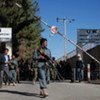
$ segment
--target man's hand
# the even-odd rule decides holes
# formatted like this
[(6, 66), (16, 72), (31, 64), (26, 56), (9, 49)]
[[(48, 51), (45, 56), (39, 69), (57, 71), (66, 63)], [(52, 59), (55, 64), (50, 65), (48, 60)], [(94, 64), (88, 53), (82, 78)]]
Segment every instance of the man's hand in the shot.
[(41, 55), (40, 56), (41, 59), (45, 59), (45, 57)]
[(5, 62), (5, 64), (11, 64), (11, 62), (7, 61), (9, 62)]

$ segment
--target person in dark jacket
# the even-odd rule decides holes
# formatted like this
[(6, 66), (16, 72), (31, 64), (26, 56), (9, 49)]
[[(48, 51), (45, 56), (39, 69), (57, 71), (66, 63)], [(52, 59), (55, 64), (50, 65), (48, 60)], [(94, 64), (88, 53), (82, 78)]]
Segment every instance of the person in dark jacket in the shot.
[(95, 61), (92, 59), (90, 64), (91, 74), (91, 79), (96, 79), (97, 74), (96, 71), (97, 66)]
[(5, 81), (5, 85), (8, 83), (6, 82), (10, 83), (10, 79), (9, 70), (10, 58), (8, 54), (9, 50), (10, 49), (6, 48), (4, 49), (4, 53), (0, 55), (0, 83), (2, 87), (3, 79), (4, 71), (6, 76)]
[(85, 67), (83, 62), (82, 59), (81, 55), (78, 55), (78, 60), (76, 62), (77, 74), (77, 78), (79, 81), (80, 83), (84, 78), (84, 67)]
[(67, 75), (67, 76), (71, 81), (72, 84), (74, 82), (73, 75), (72, 67), (70, 59), (67, 59), (66, 63), (67, 71), (66, 69)]

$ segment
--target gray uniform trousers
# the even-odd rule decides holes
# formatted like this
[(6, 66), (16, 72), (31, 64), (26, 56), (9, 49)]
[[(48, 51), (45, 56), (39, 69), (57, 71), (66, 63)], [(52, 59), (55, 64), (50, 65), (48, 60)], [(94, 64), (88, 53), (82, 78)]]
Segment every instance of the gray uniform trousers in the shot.
[[(47, 88), (47, 80), (51, 80), (49, 79), (50, 75), (48, 75), (49, 73), (47, 73), (46, 62), (45, 61), (43, 61), (43, 59), (41, 59), (40, 55), (42, 55), (38, 52), (38, 49), (37, 50), (35, 50), (34, 54), (33, 54), (33, 57), (34, 59), (38, 60), (38, 65), (37, 66), (38, 66), (39, 85), (40, 84), (40, 89), (44, 89), (44, 88)], [(50, 50), (47, 48), (44, 49), (44, 54), (51, 58), (51, 53)], [(39, 60), (41, 60), (39, 61)], [(47, 79), (47, 80), (46, 79)]]
[[(47, 88), (47, 86), (46, 76), (47, 72), (46, 74), (46, 68), (44, 64), (43, 64), (44, 65), (38, 68), (38, 73), (39, 79), (40, 89), (42, 89)], [(42, 63), (38, 63), (41, 65)]]

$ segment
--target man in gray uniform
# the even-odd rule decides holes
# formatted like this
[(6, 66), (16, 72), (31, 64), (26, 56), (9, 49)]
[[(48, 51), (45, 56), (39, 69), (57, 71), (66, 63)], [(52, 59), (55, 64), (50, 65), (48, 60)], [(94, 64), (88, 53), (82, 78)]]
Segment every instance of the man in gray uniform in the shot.
[(47, 87), (47, 83), (46, 78), (50, 76), (51, 75), (48, 76), (49, 73), (47, 73), (48, 71), (46, 70), (49, 70), (47, 67), (46, 63), (48, 63), (48, 60), (46, 56), (49, 56), (47, 57), (51, 58), (51, 53), (49, 49), (47, 47), (47, 39), (43, 38), (40, 40), (40, 45), (38, 49), (36, 50), (35, 51), (33, 55), (33, 58), (38, 61), (38, 66), (37, 64), (38, 68), (38, 74), (39, 78), (40, 90), (40, 95), (44, 96), (48, 96), (47, 89), (46, 89)]

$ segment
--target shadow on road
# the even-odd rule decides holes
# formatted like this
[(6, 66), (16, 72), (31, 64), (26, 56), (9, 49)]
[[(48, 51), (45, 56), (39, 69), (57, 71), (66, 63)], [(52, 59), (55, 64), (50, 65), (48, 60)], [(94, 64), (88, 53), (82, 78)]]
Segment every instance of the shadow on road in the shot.
[(44, 97), (36, 93), (32, 93), (24, 92), (17, 91), (7, 90), (0, 90), (0, 92), (4, 92), (8, 93), (21, 95), (28, 96), (32, 96), (40, 98), (42, 98)]

